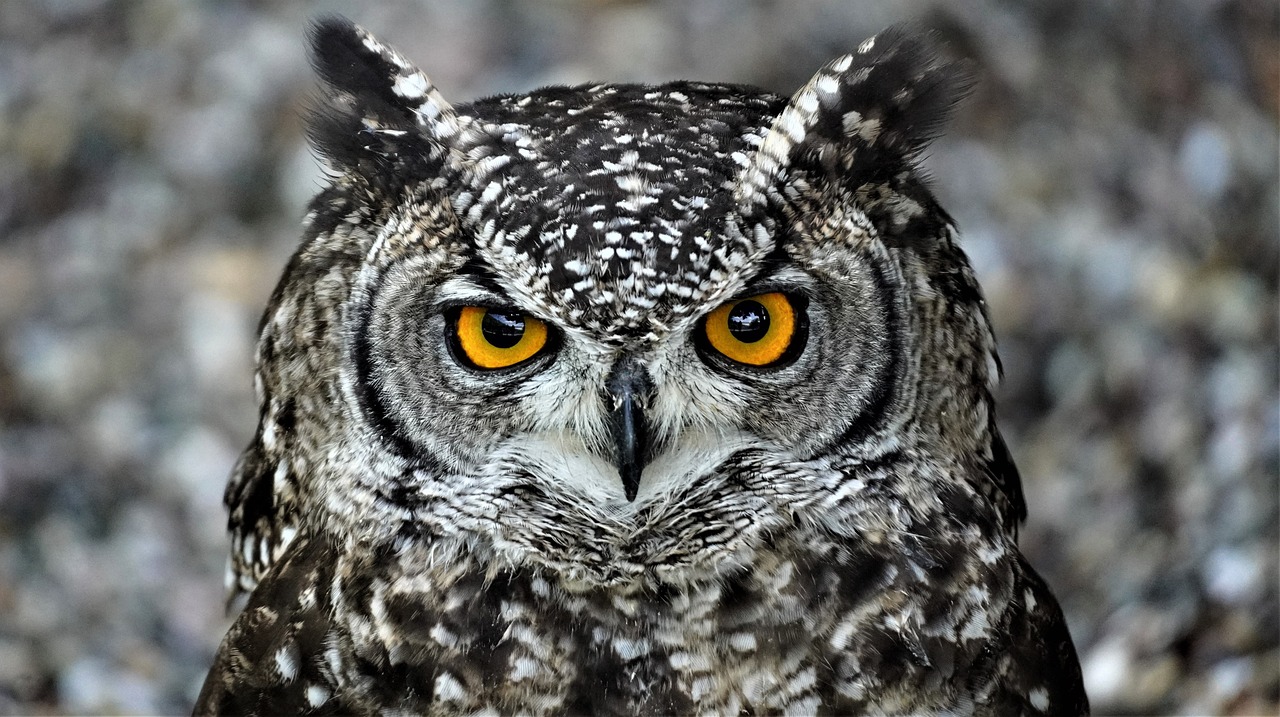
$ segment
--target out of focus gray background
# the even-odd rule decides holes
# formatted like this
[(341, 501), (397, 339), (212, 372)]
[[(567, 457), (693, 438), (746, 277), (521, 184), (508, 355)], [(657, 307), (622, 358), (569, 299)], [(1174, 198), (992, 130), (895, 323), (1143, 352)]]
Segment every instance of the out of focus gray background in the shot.
[(929, 158), (944, 205), (955, 215), (990, 302), (1008, 375), (1001, 396), (1002, 424), (1023, 473), (1031, 511), (1021, 544), (1062, 600), (1097, 713), (1276, 714), (1280, 700), (1280, 599), (1277, 595), (1280, 413), (1277, 323), (1280, 6), (1273, 0), (1031, 1), (885, 0), (452, 1), (394, 2), (366, 8), (334, 3), (4, 1), (0, 6), (0, 713), (176, 713), (188, 711), (227, 620), (222, 614), (223, 484), (256, 422), (251, 393), (251, 350), (257, 318), (298, 236), (299, 219), (322, 178), (303, 140), (300, 112), (316, 87), (303, 55), (305, 22), (320, 12), (341, 10), (404, 50), (456, 101), (560, 81), (692, 79), (752, 82), (789, 95), (819, 66), (889, 24), (909, 20), (938, 31), (954, 53), (973, 59), (981, 84)]

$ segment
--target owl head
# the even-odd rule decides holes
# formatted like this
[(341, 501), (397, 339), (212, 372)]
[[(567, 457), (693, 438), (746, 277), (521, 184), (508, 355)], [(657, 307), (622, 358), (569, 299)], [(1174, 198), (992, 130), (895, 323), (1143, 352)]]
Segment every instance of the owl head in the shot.
[(299, 530), (324, 537), (341, 549), (394, 550), (399, 541), (428, 539), (440, 552), (469, 551), (497, 564), (549, 571), (570, 584), (698, 580), (743, 561), (752, 547), (797, 524), (872, 538), (924, 506), (947, 506), (1011, 531), (1024, 513), (1018, 481), (993, 422), (990, 392), (999, 367), (983, 302), (948, 217), (928, 191), (916, 161), (967, 86), (962, 69), (936, 59), (925, 42), (901, 30), (886, 31), (822, 68), (789, 99), (746, 86), (696, 83), (554, 87), (451, 105), (425, 74), (363, 29), (335, 18), (313, 27), (313, 62), (328, 91), (310, 121), (310, 137), (331, 178), (307, 214), (305, 235), (265, 313), (257, 352), (260, 425), (229, 484), (233, 590), (250, 590)]

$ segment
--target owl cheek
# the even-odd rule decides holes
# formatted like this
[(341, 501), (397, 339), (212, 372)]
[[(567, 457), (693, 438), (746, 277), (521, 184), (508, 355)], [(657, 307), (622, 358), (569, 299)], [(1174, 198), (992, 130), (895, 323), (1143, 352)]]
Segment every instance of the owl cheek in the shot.
[(666, 376), (654, 392), (646, 415), (651, 437), (650, 455), (656, 460), (658, 455), (670, 451), (693, 436), (699, 436), (705, 432), (727, 435), (737, 435), (741, 432), (754, 433), (752, 405), (762, 399), (754, 387), (744, 386), (740, 383), (712, 373), (695, 358), (689, 363), (684, 363), (680, 373)]

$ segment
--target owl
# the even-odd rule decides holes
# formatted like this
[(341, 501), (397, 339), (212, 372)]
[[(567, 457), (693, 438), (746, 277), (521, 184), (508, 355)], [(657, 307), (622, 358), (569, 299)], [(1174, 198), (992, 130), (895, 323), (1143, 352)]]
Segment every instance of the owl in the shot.
[(1018, 473), (996, 426), (992, 392), (1001, 371), (985, 305), (951, 220), (929, 192), (917, 160), (969, 83), (961, 66), (938, 60), (927, 39), (892, 28), (826, 65), (788, 99), (743, 85), (694, 83), (564, 85), (450, 105), (426, 75), (366, 31), (339, 17), (314, 24), (312, 60), (327, 89), (308, 127), (330, 178), (306, 215), (304, 239), (269, 302), (256, 349), (260, 423), (225, 492), (233, 547), (227, 582), (247, 602), (222, 643), (194, 710), (198, 714), (390, 713), (395, 714), (1079, 714), (1088, 710), (1075, 650), (1056, 600), (1016, 547), (1026, 511)]

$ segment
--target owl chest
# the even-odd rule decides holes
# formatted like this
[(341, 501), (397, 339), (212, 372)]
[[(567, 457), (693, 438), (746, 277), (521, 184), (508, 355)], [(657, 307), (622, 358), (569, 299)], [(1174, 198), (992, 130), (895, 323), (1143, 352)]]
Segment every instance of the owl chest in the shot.
[(693, 586), (649, 585), (641, 589), (569, 591), (543, 576), (470, 574), (425, 593), (382, 594), (370, 617), (369, 665), (408, 676), (412, 689), (380, 696), (378, 703), (404, 701), (406, 692), (422, 702), (416, 707), (451, 705), (450, 709), (586, 713), (667, 714), (709, 710), (717, 713), (808, 711), (839, 698), (841, 661), (833, 658), (832, 636), (838, 633), (852, 606), (845, 579), (877, 580), (881, 568), (826, 565), (815, 559), (762, 559), (754, 565)]
[[(736, 713), (748, 707), (769, 705), (781, 709), (791, 704), (784, 697), (813, 687), (818, 680), (816, 665), (821, 662), (810, 628), (813, 616), (802, 616), (767, 600), (729, 607), (711, 600), (679, 599), (676, 604), (662, 603), (651, 596), (642, 599), (560, 596), (550, 602), (511, 595), (483, 597), (469, 603), (465, 614), (447, 610), (419, 613), (417, 625), (395, 624), (380, 631), (398, 635), (387, 653), (388, 662), (418, 683), (412, 693), (430, 698), (429, 704), (453, 704), (455, 708), (523, 711), (553, 704), (570, 713), (670, 714), (701, 710)], [(404, 638), (417, 631), (415, 645)]]

